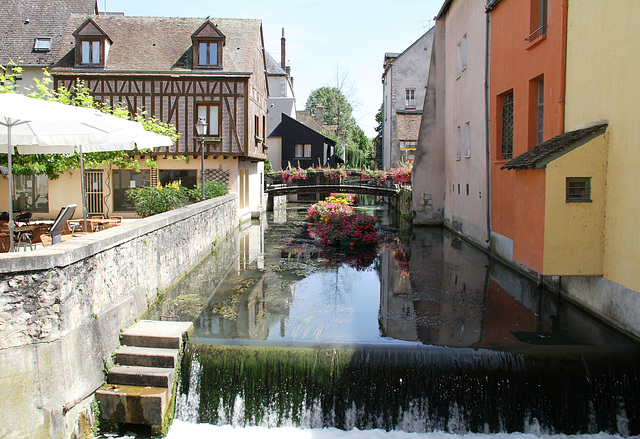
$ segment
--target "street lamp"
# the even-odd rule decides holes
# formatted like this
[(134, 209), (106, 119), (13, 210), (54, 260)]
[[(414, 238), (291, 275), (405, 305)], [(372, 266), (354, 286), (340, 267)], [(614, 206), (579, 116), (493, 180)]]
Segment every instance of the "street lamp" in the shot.
[(205, 140), (204, 136), (207, 132), (207, 128), (208, 124), (206, 122), (204, 118), (199, 118), (197, 123), (195, 125), (196, 132), (201, 141), (201, 176), (202, 196), (202, 200), (205, 200), (205, 186), (204, 163), (204, 146)]

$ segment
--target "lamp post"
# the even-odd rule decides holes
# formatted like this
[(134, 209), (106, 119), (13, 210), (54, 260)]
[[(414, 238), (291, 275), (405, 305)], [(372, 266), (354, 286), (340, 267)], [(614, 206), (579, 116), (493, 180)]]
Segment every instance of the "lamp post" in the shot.
[(205, 200), (205, 186), (204, 163), (204, 146), (205, 140), (204, 135), (206, 134), (208, 125), (204, 118), (199, 118), (197, 123), (195, 125), (196, 132), (201, 142), (201, 178), (202, 196), (202, 200)]

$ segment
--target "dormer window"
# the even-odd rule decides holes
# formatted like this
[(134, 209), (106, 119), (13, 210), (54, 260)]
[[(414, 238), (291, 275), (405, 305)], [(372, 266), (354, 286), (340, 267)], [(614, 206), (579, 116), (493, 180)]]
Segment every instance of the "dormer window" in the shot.
[(96, 66), (101, 64), (101, 45), (99, 40), (81, 40), (81, 64), (88, 65), (92, 65)]
[(34, 42), (33, 52), (49, 52), (51, 49), (51, 38), (36, 38)]
[(104, 31), (91, 19), (87, 19), (73, 34), (76, 40), (75, 51), (75, 66), (83, 68), (92, 67), (90, 68), (105, 67), (111, 43), (110, 39)]
[(197, 31), (192, 34), (193, 52), (193, 69), (200, 69), (205, 68), (222, 69), (223, 53), (223, 47), (225, 43), (225, 37), (215, 25), (209, 20), (208, 20), (200, 26)]
[(218, 66), (218, 42), (209, 42), (199, 41), (199, 47), (198, 64), (202, 66)]

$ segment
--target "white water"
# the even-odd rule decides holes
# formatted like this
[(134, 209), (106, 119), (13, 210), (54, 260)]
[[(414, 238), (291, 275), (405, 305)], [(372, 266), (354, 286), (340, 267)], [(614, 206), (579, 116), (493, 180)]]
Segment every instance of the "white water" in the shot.
[[(381, 430), (355, 430), (345, 431), (333, 428), (311, 429), (305, 429), (290, 427), (271, 428), (263, 427), (234, 427), (229, 425), (221, 426), (214, 426), (207, 424), (193, 424), (175, 419), (165, 439), (207, 439), (211, 438), (222, 439), (345, 439), (540, 439), (621, 439), (623, 436), (600, 433), (593, 435), (541, 435), (520, 433), (482, 434), (451, 434), (443, 432), (421, 433), (411, 433), (395, 431), (389, 432)], [(636, 439), (640, 436), (632, 436)]]
[(327, 439), (331, 438), (358, 439), (503, 439), (607, 439), (640, 438), (640, 436), (628, 436), (628, 420), (623, 406), (618, 413), (618, 429), (623, 435), (606, 433), (574, 435), (551, 434), (540, 426), (536, 419), (523, 418), (523, 433), (499, 433), (495, 434), (467, 433), (464, 416), (459, 413), (455, 402), (452, 411), (453, 415), (448, 421), (446, 426), (435, 427), (426, 423), (425, 414), (420, 412), (420, 408), (413, 407), (401, 414), (396, 428), (407, 431), (393, 431), (389, 432), (379, 429), (359, 430), (353, 427), (363, 409), (353, 406), (346, 414), (348, 431), (332, 428), (322, 428), (322, 410), (319, 402), (303, 409), (298, 427), (291, 425), (277, 427), (279, 414), (277, 408), (268, 408), (259, 426), (245, 426), (245, 413), (244, 401), (239, 395), (235, 398), (233, 410), (228, 415), (223, 409), (218, 412), (218, 425), (200, 424), (198, 418), (201, 366), (195, 358), (192, 362), (189, 383), (190, 393), (184, 396), (180, 388), (177, 396), (175, 417), (166, 438), (171, 439), (225, 438), (238, 439), (249, 438), (272, 439)]

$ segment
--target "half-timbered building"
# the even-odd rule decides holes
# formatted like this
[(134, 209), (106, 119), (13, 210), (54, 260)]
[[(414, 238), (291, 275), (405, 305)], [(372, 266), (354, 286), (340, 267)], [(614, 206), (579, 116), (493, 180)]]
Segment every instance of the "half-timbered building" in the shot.
[[(140, 172), (109, 167), (88, 171), (85, 177), (93, 194), (88, 199), (90, 213), (129, 213), (134, 209), (126, 200), (125, 192), (129, 188), (181, 180), (183, 185), (195, 185), (200, 179), (203, 171), (206, 181), (216, 179), (225, 182), (239, 197), (241, 216), (261, 210), (263, 172), (267, 149), (265, 143), (268, 88), (261, 20), (146, 17), (130, 17), (119, 15), (87, 15), (73, 14), (67, 24), (59, 54), (59, 60), (51, 70), (55, 87), (73, 88), (81, 81), (98, 101), (110, 106), (125, 105), (131, 113), (141, 113), (175, 125), (181, 136), (173, 146), (140, 155)], [(207, 133), (203, 138), (196, 135), (195, 125), (200, 117), (207, 122)], [(145, 163), (150, 158), (156, 162), (157, 168)], [(204, 154), (204, 170), (201, 165), (201, 154)]]

